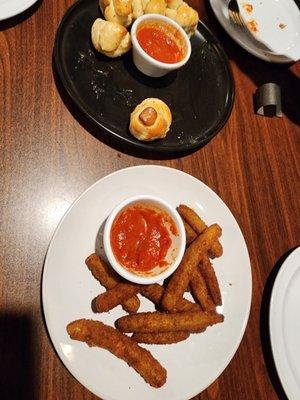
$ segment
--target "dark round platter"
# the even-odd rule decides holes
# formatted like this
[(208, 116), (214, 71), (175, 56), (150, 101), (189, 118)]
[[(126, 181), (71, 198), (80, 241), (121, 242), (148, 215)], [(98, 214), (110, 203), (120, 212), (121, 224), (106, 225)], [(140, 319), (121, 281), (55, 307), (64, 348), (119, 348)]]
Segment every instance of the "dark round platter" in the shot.
[[(184, 152), (191, 152), (202, 146), (218, 133), (230, 116), (234, 98), (234, 85), (231, 71), (227, 57), (219, 43), (209, 30), (200, 21), (196, 34), (191, 38), (192, 52), (190, 60), (184, 67), (161, 78), (153, 78), (147, 77), (138, 71), (133, 63), (131, 51), (117, 59), (110, 59), (96, 52), (90, 40), (91, 27), (95, 19), (101, 17), (97, 0), (77, 0), (66, 12), (57, 31), (54, 50), (55, 67), (62, 83), (69, 95), (82, 112), (101, 129), (104, 135), (110, 135), (120, 143), (138, 149), (148, 150), (158, 155), (171, 154), (175, 157)], [(130, 114), (137, 104), (147, 97), (158, 97), (167, 103), (172, 111), (173, 121), (166, 138), (152, 142), (140, 142), (131, 135), (128, 129)]]

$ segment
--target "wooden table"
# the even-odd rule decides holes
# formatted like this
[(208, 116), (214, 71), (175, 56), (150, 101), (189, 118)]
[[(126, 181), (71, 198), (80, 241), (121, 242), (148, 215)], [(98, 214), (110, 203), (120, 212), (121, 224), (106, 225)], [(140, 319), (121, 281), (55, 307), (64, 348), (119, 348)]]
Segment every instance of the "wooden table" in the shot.
[[(73, 2), (69, 0), (41, 0), (25, 14), (0, 24), (0, 164), (0, 398), (10, 400), (97, 399), (77, 382), (64, 367), (55, 353), (46, 332), (41, 308), (40, 287), (43, 262), (49, 241), (62, 215), (79, 194), (100, 178), (113, 171), (133, 165), (148, 164), (165, 165), (182, 170), (202, 180), (220, 196), (233, 212), (244, 234), (251, 258), (253, 278), (253, 298), (250, 318), (244, 338), (231, 363), (215, 383), (194, 399), (262, 399), (277, 399), (283, 396), (271, 357), (268, 334), (268, 305), (273, 279), (286, 253), (299, 243), (299, 203), (300, 65), (284, 66), (269, 64), (255, 58), (243, 50), (228, 37), (216, 21), (208, 4), (202, 0), (192, 1), (203, 19), (221, 41), (229, 57), (236, 84), (236, 98), (232, 114), (225, 128), (205, 147), (191, 155), (180, 159), (162, 161), (141, 159), (115, 150), (103, 143), (87, 123), (60, 96), (53, 77), (52, 64), (52, 49), (56, 28), (65, 11)], [(258, 86), (269, 81), (277, 82), (282, 88), (284, 116), (280, 118), (267, 118), (255, 115), (253, 111), (252, 96)]]

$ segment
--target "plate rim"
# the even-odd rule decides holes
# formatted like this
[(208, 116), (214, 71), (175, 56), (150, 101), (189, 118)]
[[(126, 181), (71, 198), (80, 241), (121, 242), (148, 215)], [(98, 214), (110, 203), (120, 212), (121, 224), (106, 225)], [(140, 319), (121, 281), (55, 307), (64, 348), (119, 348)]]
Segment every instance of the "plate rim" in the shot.
[[(3, 17), (1, 14), (0, 18), (0, 21), (4, 21), (8, 19), (16, 16), (22, 13), (27, 10), (37, 2), (39, 0), (26, 0), (25, 3), (25, 4), (18, 8), (19, 7), (14, 8), (14, 11), (8, 12), (5, 13)], [(6, 2), (11, 4), (11, 0), (9, 0)], [(16, 2), (17, 1), (13, 2), (16, 3)], [(5, 8), (7, 8), (6, 6)]]
[(171, 149), (157, 146), (153, 146), (151, 142), (146, 143), (137, 141), (130, 137), (126, 138), (111, 130), (98, 121), (86, 111), (84, 104), (73, 91), (64, 72), (59, 51), (60, 45), (59, 43), (62, 36), (66, 21), (77, 7), (80, 7), (81, 3), (87, 2), (84, 0), (78, 0), (68, 8), (62, 17), (56, 32), (53, 50), (53, 57), (55, 68), (63, 87), (66, 91), (71, 100), (79, 109), (82, 114), (91, 122), (107, 134), (112, 135), (113, 138), (137, 149), (159, 154), (180, 154), (186, 152), (193, 152), (209, 142), (211, 140), (219, 133), (226, 124), (231, 115), (235, 99), (235, 83), (232, 70), (229, 59), (222, 45), (215, 35), (211, 31), (202, 21), (199, 21), (197, 29), (198, 31), (199, 24), (213, 40), (213, 43), (217, 48), (224, 62), (229, 80), (229, 88), (227, 91), (226, 104), (223, 118), (219, 122), (212, 134), (195, 144), (182, 146), (178, 149), (175, 145)]
[[(199, 392), (194, 393), (190, 393), (188, 398), (184, 397), (180, 400), (187, 400), (199, 394), (212, 384), (217, 379), (218, 379), (228, 366), (236, 353), (241, 343), (245, 333), (251, 311), (253, 284), (251, 262), (247, 245), (244, 236), (238, 223), (230, 209), (218, 194), (207, 185), (199, 179), (179, 169), (161, 165), (148, 164), (139, 165), (122, 168), (105, 175), (99, 179), (82, 192), (73, 202), (63, 215), (56, 227), (51, 238), (45, 254), (41, 276), (41, 305), (45, 328), (49, 338), (50, 342), (60, 361), (71, 375), (84, 387), (92, 393), (99, 397), (87, 384), (83, 384), (81, 377), (68, 368), (66, 358), (57, 343), (54, 343), (47, 321), (49, 321), (49, 313), (48, 315), (49, 306), (45, 306), (45, 281), (44, 276), (46, 272), (48, 255), (52, 248), (56, 236), (64, 220), (71, 210), (81, 199), (84, 195), (101, 181), (119, 173), (120, 171), (146, 168), (174, 170), (178, 173), (188, 176), (202, 185), (227, 208), (228, 212), (235, 222), (238, 230), (244, 242), (245, 251), (247, 259), (249, 278), (249, 295), (245, 304), (245, 312), (241, 329), (237, 338), (235, 347), (233, 347), (224, 364), (224, 366), (219, 369), (217, 376), (212, 378), (208, 385)], [(103, 398), (103, 400), (116, 400), (109, 397)]]
[[(276, 277), (274, 283), (271, 294), (269, 312), (269, 325), (270, 339), (273, 357), (277, 372), (281, 383), (287, 396), (291, 399), (297, 397), (291, 397), (295, 395), (287, 380), (285, 379), (287, 374), (289, 373), (285, 373), (281, 366), (281, 357), (275, 343), (278, 343), (278, 341), (282, 342), (282, 335), (278, 333), (275, 325), (275, 314), (279, 312), (282, 316), (282, 309), (285, 297), (280, 298), (279, 295), (283, 285), (286, 279), (288, 279), (289, 283), (292, 276), (291, 272), (293, 271), (294, 265), (291, 261), (294, 258), (298, 256), (300, 261), (300, 246), (297, 246), (286, 258), (282, 264)], [(278, 305), (282, 306), (278, 311)], [(300, 266), (296, 267), (300, 270)]]
[[(300, 18), (300, 11), (297, 6), (294, 0), (284, 0), (284, 4), (285, 8), (288, 8), (288, 14), (292, 14), (295, 12), (298, 21)], [(284, 57), (290, 60), (290, 62), (297, 62), (300, 58), (300, 48), (297, 49), (298, 53), (295, 58), (286, 54), (289, 52), (289, 45), (284, 51), (280, 52), (272, 52), (277, 57)], [(253, 38), (258, 41), (264, 45), (268, 46), (268, 42), (267, 37), (270, 37), (266, 31), (265, 35), (261, 35), (261, 33), (259, 30), (256, 35), (250, 28), (248, 31)], [(251, 18), (245, 11), (242, 7), (242, 4), (240, 0), (237, 0), (239, 4), (240, 8), (240, 12), (242, 19), (246, 22)], [(254, 18), (264, 18), (264, 12), (260, 12), (254, 11)], [(252, 5), (256, 8), (258, 4), (262, 0), (252, 0)], [(278, 4), (282, 7), (283, 0), (273, 0), (273, 3)], [(293, 45), (290, 47), (293, 49), (297, 43), (297, 41), (293, 41)], [(270, 6), (274, 5), (269, 3), (269, 7), (267, 11), (269, 11)], [(300, 26), (300, 20), (299, 23)], [(262, 3), (265, 4), (267, 3)], [(279, 14), (274, 14), (277, 15)]]
[[(219, 19), (218, 14), (216, 10), (215, 3), (216, 0), (209, 0), (210, 5), (216, 18), (227, 34), (240, 46), (249, 53), (258, 58), (269, 63), (286, 64), (290, 64), (295, 63), (295, 61), (286, 57), (282, 56), (275, 56), (275, 57), (271, 54), (266, 55), (263, 51), (258, 48), (256, 50), (246, 44), (241, 40), (239, 40), (236, 36), (231, 34), (230, 30), (227, 28), (227, 24), (224, 23), (222, 19)], [(217, 0), (218, 3), (220, 3), (220, 9), (222, 6), (221, 2), (222, 2), (224, 6), (224, 0)]]

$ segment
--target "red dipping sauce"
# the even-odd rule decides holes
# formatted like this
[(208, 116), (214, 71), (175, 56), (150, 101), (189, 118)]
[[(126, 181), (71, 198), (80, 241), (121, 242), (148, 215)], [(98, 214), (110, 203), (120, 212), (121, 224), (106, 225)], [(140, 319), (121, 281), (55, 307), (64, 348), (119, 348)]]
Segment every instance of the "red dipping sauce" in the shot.
[(114, 255), (118, 262), (131, 272), (139, 274), (143, 273), (146, 274), (157, 267), (167, 267), (168, 263), (165, 259), (172, 242), (171, 234), (178, 235), (177, 229), (174, 222), (166, 212), (150, 205), (142, 203), (138, 205), (135, 204), (127, 207), (118, 214), (112, 225), (110, 239), (112, 248)]
[(139, 27), (137, 31), (137, 39), (140, 45), (147, 54), (158, 61), (170, 64), (179, 62), (184, 58), (185, 54), (182, 44), (182, 39), (178, 30), (170, 25), (162, 22), (153, 22), (146, 22)]

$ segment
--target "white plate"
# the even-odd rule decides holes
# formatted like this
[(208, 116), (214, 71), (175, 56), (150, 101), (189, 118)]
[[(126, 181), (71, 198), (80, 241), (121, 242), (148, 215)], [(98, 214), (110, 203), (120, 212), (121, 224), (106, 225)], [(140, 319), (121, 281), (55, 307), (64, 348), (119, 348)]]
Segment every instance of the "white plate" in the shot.
[(291, 253), (282, 265), (276, 279), (273, 287), (270, 305), (270, 335), (272, 348), (274, 359), (280, 380), (289, 400), (298, 400), (300, 397), (300, 315), (299, 311), (300, 299), (300, 247), (299, 247)]
[(266, 61), (276, 63), (289, 63), (293, 61), (288, 57), (281, 55), (273, 54), (259, 47), (260, 45), (252, 36), (246, 29), (244, 30), (240, 28), (229, 19), (228, 10), (228, 6), (229, 0), (210, 0), (210, 3), (216, 17), (227, 33), (242, 47), (250, 53), (255, 56)]
[(12, 17), (21, 13), (31, 7), (37, 0), (0, 0), (0, 20), (3, 20)]
[[(238, 348), (247, 323), (251, 301), (252, 285), (250, 262), (245, 241), (237, 223), (230, 211), (218, 196), (204, 184), (195, 178), (178, 170), (159, 166), (140, 166), (120, 170), (98, 181), (80, 196), (63, 218), (55, 232), (49, 247), (44, 266), (42, 286), (42, 298), (45, 317), (49, 333), (55, 348), (62, 361), (75, 378), (93, 393), (106, 400), (130, 400), (134, 399), (169, 400), (186, 400), (196, 395), (212, 383), (222, 372), (228, 364)], [(98, 230), (112, 209), (125, 198), (138, 194), (148, 194), (158, 196), (174, 206), (185, 203), (196, 209), (208, 224), (216, 222), (224, 229), (221, 240), (224, 248), (224, 255), (214, 262), (222, 293), (224, 306), (219, 309), (225, 316), (225, 322), (209, 328), (204, 334), (192, 335), (187, 341), (169, 346), (146, 346), (167, 370), (168, 376), (166, 385), (159, 389), (151, 388), (134, 370), (105, 350), (97, 348), (90, 348), (84, 343), (71, 340), (66, 331), (66, 325), (75, 319), (84, 318), (98, 319), (110, 325), (125, 312), (119, 307), (109, 313), (93, 314), (91, 310), (91, 300), (104, 290), (93, 277), (85, 265), (85, 258), (94, 251)], [(153, 310), (153, 306), (148, 300), (141, 298), (141, 311)]]
[[(242, 17), (248, 26), (254, 20), (258, 31), (249, 30), (253, 37), (274, 53), (283, 55), (294, 61), (300, 60), (300, 11), (293, 0), (248, 0), (246, 3), (245, 0), (239, 0), (240, 12)], [(245, 6), (251, 6), (252, 10), (247, 7)]]

